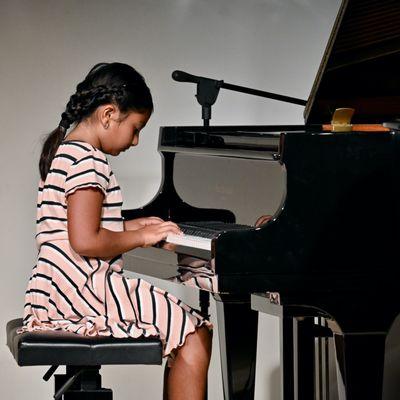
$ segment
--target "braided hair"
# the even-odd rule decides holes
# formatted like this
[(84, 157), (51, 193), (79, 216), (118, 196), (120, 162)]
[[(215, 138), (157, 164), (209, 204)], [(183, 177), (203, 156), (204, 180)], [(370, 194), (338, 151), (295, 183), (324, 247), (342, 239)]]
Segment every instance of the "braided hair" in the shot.
[(114, 62), (116, 63), (99, 63), (93, 67), (83, 81), (78, 84), (76, 88), (76, 92), (71, 96), (65, 110), (61, 116), (61, 120), (58, 127), (47, 136), (44, 142), (39, 163), (39, 169), (42, 180), (45, 180), (52, 161), (60, 144), (61, 144), (69, 127), (73, 124), (77, 124), (91, 115), (100, 105), (112, 103), (116, 105), (122, 113), (133, 111), (142, 112), (153, 112), (153, 103), (150, 91), (146, 84), (144, 79), (134, 68), (128, 65)]

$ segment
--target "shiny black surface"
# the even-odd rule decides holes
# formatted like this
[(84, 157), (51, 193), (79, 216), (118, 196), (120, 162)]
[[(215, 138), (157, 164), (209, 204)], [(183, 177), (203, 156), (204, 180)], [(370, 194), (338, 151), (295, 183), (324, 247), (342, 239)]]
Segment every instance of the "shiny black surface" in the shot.
[[(322, 290), (333, 288), (338, 283), (329, 284), (331, 273), (346, 279), (340, 285), (354, 291), (353, 279), (363, 279), (378, 272), (386, 272), (385, 280), (397, 270), (397, 257), (396, 244), (399, 239), (399, 195), (398, 182), (399, 134), (392, 132), (360, 133), (360, 132), (341, 134), (284, 133), (280, 159), (286, 168), (286, 198), (281, 211), (273, 220), (259, 229), (225, 233), (219, 237), (216, 255), (216, 273), (234, 275), (240, 271), (243, 263), (250, 264), (246, 270), (248, 274), (262, 272), (276, 276), (289, 274), (301, 280), (302, 284), (312, 286), (315, 279), (325, 282)], [(387, 283), (375, 279), (370, 282), (369, 288), (386, 287)], [(229, 249), (241, 248), (240, 255), (233, 254)], [(290, 281), (287, 289), (292, 290)]]
[[(189, 155), (197, 158), (201, 157), (203, 164), (222, 159), (227, 160), (254, 160), (275, 162), (278, 158), (280, 133), (284, 131), (305, 131), (305, 126), (289, 126), (237, 126), (203, 127), (164, 127), (160, 129), (159, 149), (162, 159), (162, 181), (159, 191), (151, 202), (143, 207), (133, 210), (124, 210), (123, 214), (126, 219), (131, 219), (140, 216), (158, 215), (165, 219), (170, 219), (177, 222), (192, 221), (201, 221), (244, 222), (238, 221), (234, 213), (228, 209), (197, 207), (189, 204), (180, 195), (177, 190), (178, 185), (185, 186), (194, 183), (189, 181), (177, 182), (174, 178), (177, 156), (184, 155)], [(182, 169), (191, 170), (190, 160), (185, 160)], [(200, 180), (204, 171), (197, 171), (198, 175), (192, 178)], [(229, 185), (236, 185), (235, 176), (229, 181)], [(238, 173), (232, 165), (232, 171), (227, 172), (232, 175)], [(306, 128), (312, 131), (319, 128), (317, 127)], [(205, 180), (213, 178), (205, 176)], [(257, 182), (253, 186), (257, 190)], [(229, 209), (233, 204), (227, 204)], [(248, 179), (253, 179), (249, 175)]]
[(202, 127), (191, 126), (183, 127), (165, 127), (161, 128), (160, 133), (159, 150), (165, 154), (165, 152), (172, 152), (177, 153), (181, 152), (233, 157), (238, 157), (268, 159), (274, 159), (278, 151), (280, 135), (281, 132), (292, 131), (317, 131), (321, 129), (319, 125), (305, 127), (302, 125), (282, 125), (280, 126), (224, 126)]
[(163, 182), (155, 198), (146, 206), (142, 208), (133, 210), (123, 210), (123, 217), (128, 220), (140, 217), (151, 216), (158, 216), (165, 220), (172, 220), (178, 222), (190, 220), (194, 221), (209, 220), (217, 220), (225, 222), (234, 222), (234, 216), (229, 210), (219, 209), (202, 209), (191, 206), (181, 199), (176, 191), (173, 180), (173, 174), (175, 153), (170, 152), (165, 152), (163, 155)]

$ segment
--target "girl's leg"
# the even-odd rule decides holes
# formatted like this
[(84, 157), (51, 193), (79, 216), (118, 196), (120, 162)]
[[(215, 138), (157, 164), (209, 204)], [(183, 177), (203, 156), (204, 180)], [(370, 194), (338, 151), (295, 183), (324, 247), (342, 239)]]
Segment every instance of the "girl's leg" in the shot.
[(212, 337), (211, 333), (207, 327), (200, 327), (193, 333), (187, 336), (185, 344), (179, 348), (171, 367), (166, 373), (167, 383), (167, 389), (163, 391), (168, 393), (167, 400), (204, 400), (207, 384), (207, 375), (211, 354)]

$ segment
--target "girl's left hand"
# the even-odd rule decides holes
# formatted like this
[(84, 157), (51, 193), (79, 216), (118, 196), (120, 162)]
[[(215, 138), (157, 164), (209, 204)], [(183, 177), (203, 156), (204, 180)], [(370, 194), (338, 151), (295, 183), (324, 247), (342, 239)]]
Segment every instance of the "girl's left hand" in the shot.
[(124, 228), (126, 231), (131, 230), (137, 230), (142, 228), (146, 226), (159, 224), (165, 221), (158, 217), (143, 217), (141, 218), (134, 219), (132, 220), (128, 220), (124, 221)]

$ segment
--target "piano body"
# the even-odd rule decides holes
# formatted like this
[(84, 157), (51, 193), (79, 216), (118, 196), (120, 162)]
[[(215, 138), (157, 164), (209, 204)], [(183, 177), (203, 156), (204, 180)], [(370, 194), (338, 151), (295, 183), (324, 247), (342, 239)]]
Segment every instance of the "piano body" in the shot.
[[(180, 223), (213, 221), (243, 224), (239, 229), (230, 229), (228, 224), (213, 238), (197, 246), (195, 237), (184, 243), (164, 243), (157, 247), (133, 250), (125, 255), (125, 268), (138, 273), (188, 284), (211, 292), (216, 301), (225, 399), (253, 399), (257, 337), (257, 313), (250, 308), (250, 294), (258, 292), (279, 292), (282, 304), (303, 306), (318, 315), (335, 320), (340, 329), (335, 334), (342, 363), (347, 399), (381, 399), (385, 338), (400, 309), (397, 244), (400, 238), (400, 132), (396, 118), (400, 117), (400, 5), (399, 1), (343, 0), (319, 72), (305, 110), (305, 126), (203, 126), (164, 127), (160, 129), (159, 149), (163, 162), (163, 179), (158, 193), (150, 203), (138, 209), (123, 211), (126, 219), (154, 215)], [(344, 107), (356, 109), (352, 122), (329, 124), (335, 110)], [(262, 214), (273, 214), (272, 220), (260, 227), (254, 227), (254, 223)]]

